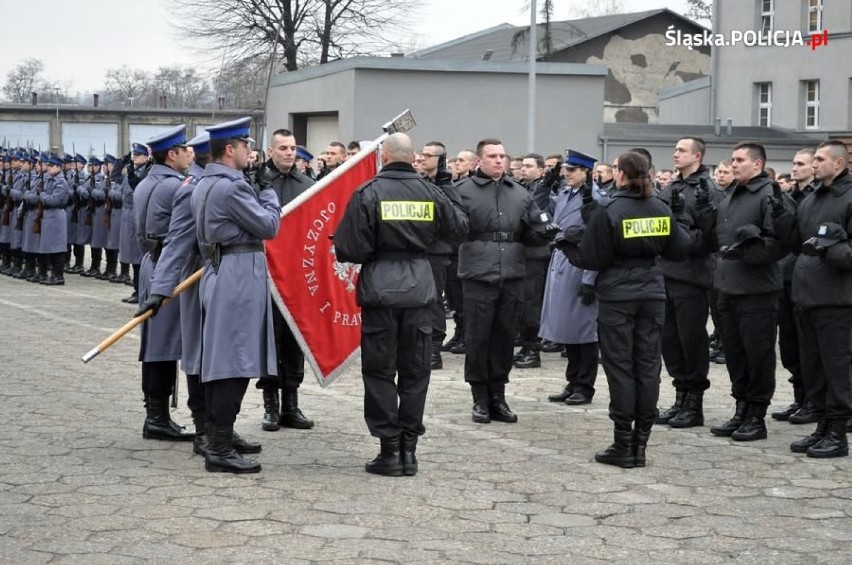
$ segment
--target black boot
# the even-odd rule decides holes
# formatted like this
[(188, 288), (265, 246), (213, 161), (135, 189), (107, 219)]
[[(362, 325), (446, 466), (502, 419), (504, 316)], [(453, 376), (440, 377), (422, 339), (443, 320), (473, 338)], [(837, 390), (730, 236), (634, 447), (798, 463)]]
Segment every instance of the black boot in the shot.
[(380, 443), (381, 447), (380, 452), (376, 457), (365, 465), (365, 469), (368, 473), (386, 476), (402, 476), (404, 471), (400, 451), (400, 438), (399, 436), (392, 438), (381, 438)]
[(235, 451), (241, 454), (249, 454), (260, 453), (262, 450), (262, 445), (257, 442), (252, 442), (247, 440), (234, 431), (233, 434), (232, 444)]
[(768, 434), (765, 422), (766, 406), (749, 403), (749, 407), (745, 419), (739, 428), (731, 434), (731, 439), (735, 441), (754, 441), (768, 438)]
[(806, 453), (809, 448), (817, 444), (826, 434), (828, 430), (828, 421), (824, 419), (820, 419), (814, 432), (813, 433), (790, 444), (790, 450), (795, 453)]
[(846, 433), (847, 425), (847, 420), (843, 419), (834, 419), (829, 421), (827, 433), (820, 441), (808, 449), (806, 453), (808, 457), (817, 458), (831, 458), (848, 456), (849, 451)]
[(512, 412), (505, 400), (505, 385), (494, 385), (490, 393), (490, 401), (489, 410), (491, 419), (497, 421), (507, 423), (516, 423), (518, 419), (517, 415)]
[(574, 391), (573, 385), (569, 383), (564, 387), (563, 391), (557, 394), (548, 396), (548, 400), (552, 402), (560, 402), (564, 403), (566, 399), (572, 395)]
[(684, 428), (695, 427), (704, 425), (703, 405), (703, 391), (691, 391), (686, 393), (686, 397), (679, 413), (668, 421), (668, 425), (673, 428)]
[(633, 431), (630, 425), (616, 425), (614, 429), (614, 442), (610, 446), (603, 450), (596, 452), (594, 458), (596, 462), (626, 468), (631, 468), (635, 467), (635, 454), (633, 446)]
[(279, 424), (284, 427), (299, 429), (310, 429), (314, 427), (314, 422), (306, 417), (298, 407), (298, 390), (285, 390), (282, 393), (282, 409)]
[(459, 340), (449, 351), (453, 354), (466, 354), (466, 343), (463, 334)]
[(244, 458), (233, 448), (233, 426), (221, 427), (211, 425), (209, 429), (209, 450), (205, 458), (205, 467), (208, 472), (249, 473), (255, 473), (261, 471), (261, 465), (252, 459)]
[(441, 352), (450, 352), (455, 345), (459, 343), (459, 341), (463, 341), (463, 336), (460, 331), (458, 327), (456, 327), (453, 336), (446, 342), (441, 346)]
[(170, 416), (169, 401), (169, 397), (157, 398), (148, 397), (146, 401), (146, 408), (147, 416), (143, 428), (143, 438), (170, 441), (192, 441), (195, 435), (173, 421)]
[(525, 355), (518, 357), (513, 363), (514, 367), (521, 369), (541, 367), (540, 353), (536, 350), (528, 348)]
[(418, 436), (411, 434), (403, 433), (401, 440), (401, 458), (403, 470), (403, 474), (406, 476), (413, 476), (417, 474), (418, 468), (418, 463), (415, 453), (418, 440)]
[(771, 413), (772, 419), (779, 421), (787, 421), (789, 417), (798, 411), (801, 407), (804, 401), (804, 392), (801, 386), (794, 386), (794, 402), (782, 410)]
[(430, 370), (441, 370), (443, 367), (441, 352), (441, 348), (433, 344), (432, 353), (431, 351)]
[(668, 424), (670, 420), (678, 414), (683, 406), (686, 395), (686, 392), (682, 390), (676, 390), (676, 397), (673, 405), (668, 409), (660, 411), (655, 423), (660, 424)]
[(633, 450), (635, 467), (646, 467), (646, 448), (651, 433), (652, 423), (641, 423), (636, 422), (633, 434)]
[(748, 407), (746, 400), (736, 400), (736, 404), (735, 413), (731, 419), (720, 425), (711, 427), (711, 434), (722, 437), (730, 437), (742, 424), (745, 418)]
[(483, 384), (471, 384), (471, 390), (474, 402), (472, 410), (472, 420), (476, 423), (486, 424), (491, 422), (490, 409), (489, 410), (488, 391), (487, 386)]
[(818, 421), (818, 416), (814, 405), (809, 401), (805, 401), (798, 411), (788, 417), (788, 421), (792, 424), (800, 425), (814, 423)]
[(207, 416), (206, 412), (193, 413), (192, 417), (195, 428), (195, 436), (193, 440), (193, 452), (199, 455), (207, 457), (206, 456), (209, 450), (209, 442)]
[(262, 424), (263, 431), (278, 431), (280, 428), (280, 415), (279, 413), (280, 409), (278, 389), (263, 389), (264, 412)]

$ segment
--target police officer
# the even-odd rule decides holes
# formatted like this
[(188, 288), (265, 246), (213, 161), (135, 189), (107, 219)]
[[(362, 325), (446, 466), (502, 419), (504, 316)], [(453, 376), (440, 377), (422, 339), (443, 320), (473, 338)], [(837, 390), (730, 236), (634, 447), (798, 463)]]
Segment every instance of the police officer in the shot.
[[(78, 213), (77, 244), (84, 247), (91, 244), (95, 221), (96, 203), (92, 195), (103, 180), (102, 166), (104, 162), (92, 155), (88, 161), (88, 175), (85, 182), (77, 188), (77, 194), (80, 204)], [(100, 273), (100, 268), (102, 257), (102, 249), (95, 246), (90, 246), (91, 261), (89, 270), (79, 271), (80, 276), (93, 277)]]
[(36, 219), (42, 212), (37, 209), (38, 195), (44, 190), (47, 155), (42, 153), (36, 153), (33, 159), (34, 170), (30, 176), (29, 184), (25, 188), (23, 195), (24, 208), (23, 206), (22, 249), (26, 255), (30, 266), (30, 275), (25, 279), (30, 282), (36, 283), (46, 279), (46, 265), (39, 249), (40, 241), (40, 232), (36, 229), (37, 224)]
[(410, 139), (403, 133), (393, 133), (383, 144), (381, 156), (384, 167), (374, 179), (356, 190), (334, 235), (336, 255), (340, 261), (363, 264), (357, 285), (357, 300), (362, 309), (362, 372), (365, 390), (364, 417), (372, 436), (380, 438), (381, 452), (364, 467), (368, 473), (390, 476), (415, 475), (417, 471), (415, 452), (418, 437), (424, 433), (423, 414), (430, 374), (432, 316), (429, 306), (440, 300), (426, 252), (437, 240), (461, 240), (467, 231), (467, 218), (459, 206), (451, 201), (453, 187), (437, 188), (420, 177), (411, 165), (414, 155)]
[(63, 159), (57, 155), (51, 154), (47, 159), (44, 187), (37, 197), (37, 204), (42, 210), (39, 245), (39, 252), (43, 258), (44, 270), (50, 269), (51, 273), (42, 279), (41, 283), (49, 286), (64, 285), (64, 261), (67, 251), (67, 217), (65, 208), (70, 198), (70, 192), (62, 171)]
[[(792, 284), (792, 298), (797, 307), (803, 383), (807, 389), (807, 397), (814, 405), (818, 420), (814, 433), (791, 444), (791, 451), (817, 458), (843, 457), (848, 455), (847, 423), (852, 417), (852, 358), (849, 353), (852, 342), (852, 241), (848, 238), (852, 230), (852, 176), (848, 170), (849, 158), (846, 145), (838, 141), (826, 141), (817, 148), (813, 162), (815, 177), (821, 184), (799, 204), (794, 228), (789, 238), (794, 249), (799, 252), (794, 268)], [(774, 207), (776, 217), (793, 216), (776, 203)]]
[[(273, 307), (272, 314), (279, 374), (261, 377), (255, 386), (263, 391), (264, 409), (262, 429), (268, 431), (276, 431), (283, 427), (302, 429), (311, 429), (315, 423), (305, 416), (299, 407), (298, 398), (298, 390), (304, 379), (305, 356), (295, 337), (277, 307)], [(293, 133), (286, 129), (278, 129), (272, 133), (270, 146), (267, 150), (268, 159), (264, 164), (259, 182), (271, 186), (275, 193), (282, 208), (313, 185), (316, 182), (299, 172), (295, 165), (298, 148)], [(279, 388), (283, 392), (279, 400)]]
[(771, 214), (770, 197), (781, 197), (781, 189), (763, 171), (766, 159), (764, 146), (751, 142), (741, 142), (733, 148), (732, 168), (736, 184), (716, 208), (712, 204), (706, 187), (699, 186), (696, 202), (701, 228), (719, 250), (714, 276), (714, 286), (718, 292), (718, 317), (736, 409), (733, 417), (723, 424), (711, 428), (711, 433), (738, 441), (752, 441), (766, 438), (765, 414), (775, 389), (775, 349), (778, 307), (778, 295), (783, 283), (778, 260), (787, 253), (775, 233)]
[(604, 367), (611, 394), (610, 417), (614, 423), (614, 443), (594, 456), (597, 462), (627, 468), (645, 465), (645, 449), (657, 412), (661, 366), (660, 353), (660, 334), (665, 314), (665, 292), (662, 272), (656, 264), (657, 256), (678, 260), (687, 257), (689, 240), (687, 232), (675, 218), (683, 211), (683, 200), (672, 201), (672, 209), (656, 196), (649, 177), (649, 162), (637, 153), (629, 152), (619, 156), (616, 177), (618, 191), (610, 198), (601, 200), (592, 213), (577, 250), (569, 254), (572, 263), (581, 268), (598, 271), (596, 290), (599, 303), (598, 327)]
[[(140, 272), (139, 293), (140, 303), (144, 303), (151, 294), (152, 277), (163, 248), (164, 241), (168, 233), (176, 191), (184, 181), (192, 155), (186, 148), (185, 125), (179, 125), (154, 136), (149, 141), (154, 163), (149, 174), (137, 187), (134, 194), (134, 207), (136, 230), (141, 244), (147, 251), (142, 260)], [(177, 371), (177, 360), (181, 358), (180, 311), (178, 303), (174, 302), (163, 306), (158, 315), (147, 320), (141, 325), (142, 335), (139, 359), (142, 363), (142, 386), (147, 412), (143, 433), (144, 438), (174, 441), (191, 441), (195, 436), (171, 420), (169, 408), (169, 397), (173, 389)]]
[(92, 265), (89, 271), (85, 272), (81, 276), (102, 279), (110, 266), (110, 258), (107, 252), (105, 271), (101, 271), (100, 266), (108, 238), (111, 219), (104, 219), (108, 216), (107, 203), (107, 195), (109, 188), (111, 167), (115, 163), (115, 159), (112, 155), (106, 154), (101, 162), (100, 173), (89, 194), (90, 201), (89, 206), (91, 213), (91, 237), (90, 244), (92, 256)]
[(10, 248), (16, 261), (10, 274), (14, 279), (25, 279), (32, 275), (34, 271), (31, 258), (22, 250), (23, 240), (23, 230), (24, 212), (23, 195), (32, 182), (32, 165), (34, 160), (28, 151), (18, 151), (18, 163), (19, 169), (13, 180), (13, 184), (9, 192), (14, 207), (11, 214), (10, 223), (12, 227), (11, 243)]
[(82, 155), (78, 153), (73, 156), (73, 161), (66, 177), (68, 185), (71, 191), (71, 198), (66, 209), (68, 213), (68, 242), (74, 261), (73, 265), (69, 264), (65, 271), (69, 274), (78, 274), (85, 271), (84, 263), (85, 257), (85, 245), (78, 244), (79, 231), (82, 227), (79, 222), (81, 203), (78, 190), (86, 182), (86, 173), (85, 168), (88, 160)]
[(489, 423), (492, 419), (509, 423), (517, 422), (517, 415), (512, 412), (505, 400), (505, 389), (512, 366), (514, 341), (518, 328), (523, 305), (525, 265), (525, 242), (531, 243), (552, 238), (559, 229), (551, 225), (549, 216), (538, 208), (529, 192), (506, 175), (506, 155), (502, 142), (496, 139), (484, 139), (477, 144), (479, 167), (476, 173), (457, 187), (463, 206), (469, 217), (470, 227), (468, 239), (460, 245), (458, 273), (463, 285), (465, 330), (466, 336), (465, 380), (470, 384), (473, 397), (472, 420), (478, 423)]
[(134, 304), (138, 303), (138, 287), (140, 266), (143, 254), (136, 228), (133, 202), (135, 189), (148, 173), (152, 166), (149, 154), (149, 149), (142, 143), (133, 143), (131, 147), (131, 161), (126, 167), (126, 175), (121, 187), (122, 199), (122, 210), (121, 231), (119, 239), (119, 260), (123, 265), (130, 264), (133, 268), (132, 285), (134, 290), (130, 297), (124, 298), (122, 302)]
[(248, 164), (251, 140), (249, 133), (251, 119), (247, 117), (209, 127), (212, 163), (208, 164), (199, 183), (192, 192), (191, 205), (202, 255), (208, 259), (201, 282), (200, 291), (203, 312), (201, 378), (205, 386), (209, 436), (205, 467), (210, 472), (248, 473), (259, 472), (262, 467), (255, 461), (244, 458), (235, 450), (233, 428), (249, 379), (273, 375), (277, 373), (270, 292), (263, 240), (275, 237), (280, 225), (280, 206), (274, 190), (264, 183), (257, 191), (246, 181), (242, 171)]
[(123, 164), (113, 156), (108, 154), (105, 158), (104, 170), (105, 174), (102, 189), (104, 197), (104, 203), (102, 224), (106, 234), (103, 247), (106, 260), (105, 271), (96, 277), (100, 280), (108, 280), (112, 282), (117, 276), (121, 213), (121, 187), (123, 179), (122, 170)]
[[(561, 402), (573, 406), (589, 404), (594, 397), (599, 355), (595, 285), (597, 275), (595, 271), (580, 269), (569, 263), (564, 253), (554, 253), (549, 264), (541, 321), (540, 336), (546, 340), (564, 345), (568, 361), (565, 373), (567, 383), (561, 393), (548, 396), (548, 401)], [(553, 215), (554, 221), (562, 232), (582, 226), (581, 211), (583, 190), (590, 191), (594, 188), (587, 184), (596, 159), (577, 151), (569, 150), (562, 170), (567, 174), (567, 182), (556, 184), (556, 191), (544, 186), (536, 191), (536, 200), (539, 206)]]
[(0, 249), (2, 249), (2, 259), (3, 263), (0, 274), (10, 275), (13, 269), (14, 263), (11, 247), (11, 241), (14, 224), (13, 216), (14, 204), (10, 192), (14, 183), (14, 179), (19, 160), (17, 154), (11, 148), (3, 152), (2, 159), (3, 167), (0, 182), (2, 189), (0, 196), (2, 221), (0, 221)]
[[(691, 242), (689, 256), (683, 261), (673, 261), (663, 258), (659, 263), (665, 277), (666, 301), (666, 314), (662, 337), (662, 354), (667, 370), (672, 377), (676, 395), (674, 405), (660, 412), (656, 422), (676, 428), (685, 428), (704, 425), (703, 404), (704, 391), (710, 387), (709, 375), (709, 336), (706, 328), (709, 311), (709, 289), (712, 285), (713, 265), (712, 246), (696, 223), (695, 200), (699, 185), (710, 186), (709, 173), (703, 163), (705, 145), (702, 139), (695, 137), (684, 137), (677, 141), (673, 158), (679, 176), (661, 191), (660, 197), (668, 204), (679, 195), (684, 198), (684, 211), (682, 217), (687, 223)], [(721, 192), (712, 191), (713, 204), (720, 202)]]

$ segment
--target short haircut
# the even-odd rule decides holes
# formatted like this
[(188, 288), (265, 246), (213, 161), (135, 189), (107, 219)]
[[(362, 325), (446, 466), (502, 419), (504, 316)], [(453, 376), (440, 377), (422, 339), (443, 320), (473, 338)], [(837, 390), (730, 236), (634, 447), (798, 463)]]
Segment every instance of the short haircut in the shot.
[(687, 140), (691, 141), (692, 147), (692, 152), (701, 154), (701, 161), (703, 161), (706, 149), (706, 145), (703, 139), (698, 137), (687, 136), (680, 139), (683, 140)]
[(282, 128), (273, 131), (270, 139), (277, 135), (284, 137), (289, 137), (293, 136), (294, 138), (294, 135), (290, 130)]
[(760, 160), (765, 166), (766, 160), (766, 152), (764, 146), (758, 143), (750, 141), (745, 141), (739, 143), (733, 147), (733, 151), (742, 150), (740, 149), (746, 150), (749, 156), (753, 160)]
[(360, 143), (357, 141), (353, 140), (352, 142), (351, 140), (347, 146), (348, 151), (349, 150), (353, 150), (360, 151), (361, 147)]
[(208, 153), (201, 154), (196, 154), (194, 160), (197, 165), (203, 168), (211, 162), (211, 155)]
[(802, 154), (806, 154), (810, 156), (812, 160), (815, 155), (816, 150), (813, 148), (804, 148), (796, 152), (796, 155)]
[(846, 144), (837, 140), (830, 140), (820, 144), (817, 149), (827, 149), (834, 159), (841, 158), (844, 164), (848, 164), (849, 158), (848, 148)]
[(171, 149), (166, 149), (164, 150), (152, 151), (151, 155), (154, 163), (156, 164), (163, 165), (166, 163), (168, 152)]
[(529, 153), (525, 155), (524, 154), (523, 159), (534, 159), (538, 168), (545, 168), (545, 160), (543, 156), (539, 154), (535, 153)]
[(611, 164), (601, 162), (596, 165), (596, 169), (597, 167), (601, 167), (604, 168), (610, 175), (613, 171), (613, 168)]
[(224, 156), (226, 147), (229, 145), (234, 146), (240, 141), (236, 139), (231, 138), (229, 139), (220, 139), (210, 140), (211, 157), (213, 161), (219, 160)]
[(415, 155), (410, 138), (406, 135), (400, 132), (389, 135), (382, 145), (382, 150), (388, 157), (390, 162), (412, 163)]
[(791, 180), (791, 175), (787, 173), (783, 173), (785, 174), (781, 174), (776, 177), (776, 180), (780, 181), (783, 180)]
[(662, 173), (667, 173), (672, 174), (673, 172), (672, 170), (668, 169), (662, 169), (657, 172)]
[(425, 142), (424, 146), (438, 147), (442, 150), (440, 154), (446, 154), (446, 147), (443, 142), (437, 141), (430, 141), (426, 143)]
[(336, 141), (333, 141), (329, 143), (330, 148), (331, 147), (336, 147), (340, 149), (341, 151), (345, 153), (346, 147), (340, 142)]
[(720, 161), (717, 166), (717, 168), (720, 167), (731, 168), (732, 166), (732, 162), (729, 158), (724, 160)]
[(557, 165), (561, 165), (564, 161), (564, 159), (563, 155), (559, 154), (550, 154), (546, 156), (545, 160), (556, 159), (557, 161)]
[(765, 167), (764, 169), (764, 173), (772, 180), (776, 180), (776, 172), (773, 168), (769, 167)]
[(476, 149), (476, 155), (481, 158), (483, 148), (488, 145), (502, 145), (502, 141), (495, 138), (486, 138), (478, 142)]
[(636, 153), (641, 155), (647, 159), (649, 168), (653, 166), (653, 162), (652, 157), (649, 151), (642, 147), (637, 147), (629, 150), (631, 152)]

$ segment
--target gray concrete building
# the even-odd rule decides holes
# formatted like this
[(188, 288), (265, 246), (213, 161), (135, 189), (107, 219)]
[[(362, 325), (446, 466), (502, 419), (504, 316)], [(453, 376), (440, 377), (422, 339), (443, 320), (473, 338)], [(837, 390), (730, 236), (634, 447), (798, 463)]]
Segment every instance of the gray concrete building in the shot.
[[(494, 136), (504, 141), (507, 151), (514, 155), (527, 153), (526, 104), (529, 66), (523, 62), (423, 60), (398, 57), (365, 58), (342, 60), (273, 77), (268, 104), (268, 131), (281, 127), (292, 129), (298, 141), (315, 154), (324, 150), (328, 142), (373, 139), (381, 135), (381, 125), (406, 108), (410, 108), (418, 125), (410, 133), (417, 147), (431, 140), (442, 140), (451, 152), (474, 147), (479, 139)], [(560, 63), (541, 63), (536, 65), (537, 72), (535, 148), (541, 152), (561, 151), (565, 146), (593, 152), (603, 131), (603, 111), (606, 68), (599, 65)]]

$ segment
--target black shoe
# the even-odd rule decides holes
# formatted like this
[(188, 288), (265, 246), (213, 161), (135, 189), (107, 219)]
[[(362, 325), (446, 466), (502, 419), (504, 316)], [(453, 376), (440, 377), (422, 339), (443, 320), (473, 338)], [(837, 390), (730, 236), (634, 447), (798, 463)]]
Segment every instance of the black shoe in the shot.
[(703, 392), (693, 391), (687, 393), (682, 407), (678, 414), (668, 421), (668, 425), (673, 428), (686, 428), (704, 426), (703, 403)]
[(536, 368), (541, 367), (540, 355), (538, 351), (528, 349), (526, 354), (516, 359), (513, 363), (514, 367), (519, 369)]
[(90, 278), (99, 276), (100, 274), (100, 269), (91, 268), (81, 273), (80, 273), (82, 277)]
[(487, 424), (491, 422), (488, 388), (483, 384), (471, 384), (471, 391), (474, 403), (471, 412), (472, 420), (476, 423)]
[(782, 410), (771, 413), (771, 418), (778, 421), (787, 421), (791, 415), (797, 412), (801, 407), (800, 403), (794, 402)]
[(505, 396), (503, 390), (498, 390), (491, 393), (489, 411), (492, 420), (507, 423), (516, 423), (518, 419), (517, 415), (512, 412), (505, 400)]
[(457, 328), (452, 337), (446, 342), (440, 348), (442, 352), (450, 352), (454, 346), (464, 339), (462, 334)]
[(748, 407), (747, 401), (741, 400), (737, 400), (734, 416), (726, 422), (720, 425), (711, 427), (710, 431), (714, 435), (722, 437), (730, 437), (742, 424), (745, 418)]
[(400, 451), (400, 437), (383, 439), (380, 439), (381, 445), (380, 453), (372, 460), (365, 465), (365, 469), (368, 473), (386, 476), (403, 476), (403, 466)]
[(726, 359), (725, 354), (723, 350), (720, 350), (716, 356), (713, 360), (714, 363), (723, 365), (726, 364)]
[(241, 454), (249, 454), (260, 453), (262, 450), (262, 445), (257, 442), (252, 442), (247, 440), (234, 431), (233, 434), (232, 444), (235, 451)]
[(282, 401), (281, 413), (279, 421), (280, 426), (289, 428), (300, 429), (310, 429), (314, 427), (314, 422), (306, 417), (298, 407), (298, 392), (284, 390), (282, 394)]
[(169, 403), (169, 397), (157, 398), (148, 397), (146, 400), (146, 410), (147, 416), (143, 426), (143, 438), (167, 441), (192, 441), (195, 435), (173, 421), (170, 416)]
[(65, 284), (64, 277), (57, 277), (52, 274), (44, 280), (41, 281), (41, 284), (49, 286), (60, 286)]
[(565, 399), (564, 403), (567, 405), (572, 406), (591, 404), (592, 400), (592, 396), (587, 396), (580, 392), (573, 392), (569, 397)]
[(264, 413), (262, 423), (262, 429), (265, 431), (278, 431), (280, 428), (280, 403), (278, 389), (263, 389)]
[(652, 427), (652, 424), (639, 424), (638, 422), (634, 424), (633, 439), (634, 467), (646, 467), (646, 450)]
[(731, 434), (731, 439), (735, 441), (739, 441), (743, 442), (767, 439), (768, 435), (766, 426), (763, 418), (755, 415), (749, 415), (738, 429)]
[(249, 473), (255, 473), (261, 471), (261, 465), (252, 459), (244, 458), (234, 449), (233, 442), (234, 434), (232, 426), (220, 427), (211, 425), (209, 429), (209, 435), (208, 452), (205, 458), (205, 467), (208, 472), (225, 472), (238, 474)]
[(660, 411), (655, 421), (658, 424), (668, 424), (669, 421), (679, 413), (683, 405), (686, 396), (686, 392), (681, 390), (676, 390), (676, 397), (674, 403), (670, 408)]
[(572, 384), (567, 384), (564, 388), (560, 393), (554, 395), (550, 395), (547, 397), (550, 402), (557, 402), (564, 403), (566, 399), (572, 395), (574, 391)]
[(547, 353), (553, 353), (560, 352), (564, 350), (564, 345), (545, 340), (542, 341), (541, 351)]
[(633, 430), (630, 428), (622, 428), (616, 427), (614, 430), (614, 442), (608, 447), (603, 450), (596, 452), (594, 456), (595, 461), (604, 464), (612, 465), (624, 468), (635, 468), (635, 456), (633, 438)]
[(831, 420), (829, 424), (827, 433), (819, 442), (809, 448), (806, 453), (807, 456), (813, 458), (827, 458), (844, 457), (849, 455), (847, 436), (846, 437), (847, 420)]
[(794, 414), (790, 415), (788, 419), (789, 423), (797, 425), (816, 423), (818, 420), (818, 416), (812, 403), (807, 400)]
[(417, 474), (418, 468), (418, 462), (415, 454), (418, 438), (416, 435), (410, 435), (403, 433), (401, 440), (401, 459), (403, 470), (403, 474), (406, 476), (413, 476)]
[(193, 439), (193, 452), (197, 454), (205, 457), (209, 451), (209, 440), (208, 431), (209, 425), (206, 420), (206, 413), (202, 412), (193, 413), (193, 420), (195, 427), (195, 436)]
[(823, 419), (818, 422), (815, 430), (813, 433), (790, 444), (790, 450), (795, 453), (806, 453), (810, 447), (814, 446), (825, 436), (828, 431), (828, 421)]
[(443, 366), (441, 354), (439, 349), (437, 349), (432, 351), (430, 365), (430, 370), (442, 370)]
[(449, 351), (453, 354), (466, 354), (466, 343), (464, 339), (460, 339)]
[(130, 296), (120, 300), (123, 301), (121, 302), (128, 304), (138, 304), (138, 295), (135, 291), (134, 293), (130, 295)]

